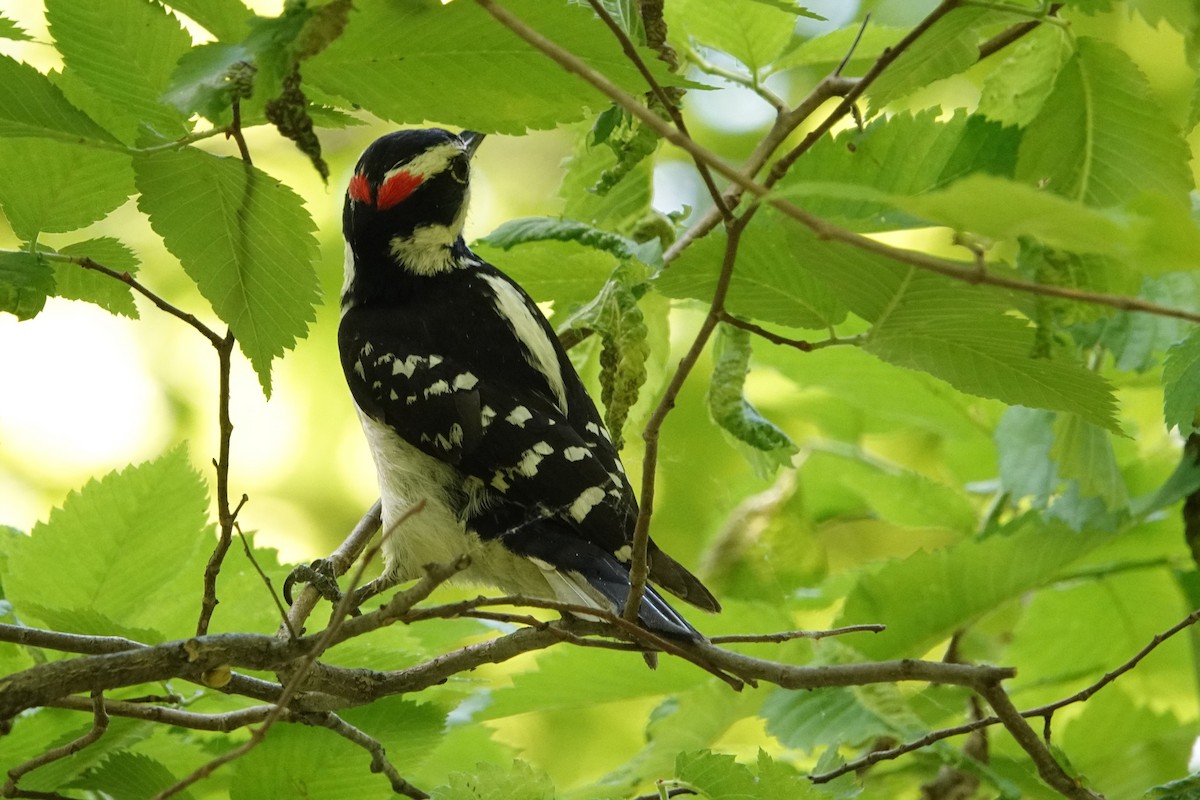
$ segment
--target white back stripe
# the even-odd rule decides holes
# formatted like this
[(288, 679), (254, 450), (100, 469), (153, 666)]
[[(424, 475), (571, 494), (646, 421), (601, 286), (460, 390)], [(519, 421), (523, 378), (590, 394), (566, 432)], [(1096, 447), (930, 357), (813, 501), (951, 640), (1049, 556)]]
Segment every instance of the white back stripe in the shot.
[(565, 387), (556, 350), (542, 326), (529, 309), (520, 293), (507, 280), (495, 275), (482, 275), (494, 291), (496, 308), (502, 317), (507, 320), (517, 338), (525, 346), (529, 363), (545, 377), (549, 388), (554, 395), (563, 414), (568, 413)]

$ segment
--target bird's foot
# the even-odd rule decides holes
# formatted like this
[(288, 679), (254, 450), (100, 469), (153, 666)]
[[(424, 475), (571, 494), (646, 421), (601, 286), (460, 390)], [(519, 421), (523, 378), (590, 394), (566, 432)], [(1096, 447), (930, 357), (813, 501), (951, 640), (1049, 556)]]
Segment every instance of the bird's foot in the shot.
[(310, 564), (296, 566), (285, 580), (283, 586), (283, 597), (288, 606), (293, 605), (292, 588), (297, 583), (310, 585), (318, 592), (321, 597), (336, 605), (341, 601), (343, 595), (337, 583), (337, 579), (331, 562), (327, 559), (317, 559)]

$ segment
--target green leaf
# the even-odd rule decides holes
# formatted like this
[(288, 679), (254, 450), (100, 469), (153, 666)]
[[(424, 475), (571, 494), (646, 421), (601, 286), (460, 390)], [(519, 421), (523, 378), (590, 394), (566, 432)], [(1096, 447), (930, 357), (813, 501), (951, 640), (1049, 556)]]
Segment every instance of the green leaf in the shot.
[(478, 763), (473, 772), (456, 772), (451, 774), (447, 784), (437, 788), (431, 793), (432, 800), (555, 800), (554, 787), (548, 776), (521, 760), (513, 759), (511, 767), (488, 763)]
[[(1032, 358), (1034, 328), (1006, 313), (1005, 295), (965, 286), (891, 262), (861, 256), (823, 242), (814, 244), (829, 251), (831, 258), (805, 262), (839, 287), (854, 311), (874, 324), (863, 348), (892, 364), (929, 372), (965, 392), (1010, 403), (1078, 413), (1086, 420), (1115, 431), (1119, 430), (1111, 387), (1102, 377), (1071, 361)], [(850, 260), (852, 265), (838, 263), (843, 259)]]
[(996, 428), (994, 437), (998, 454), (1000, 482), (1003, 489), (1010, 494), (1014, 505), (1025, 498), (1033, 498), (1036, 507), (1043, 507), (1059, 484), (1057, 466), (1049, 455), (1055, 441), (1053, 429), (1055, 413), (1043, 410), (1015, 406), (1007, 409)]
[[(754, 693), (733, 693), (722, 684), (711, 682), (672, 695), (660, 703), (648, 717), (645, 744), (636, 755), (588, 788), (599, 796), (599, 789), (615, 790), (616, 798), (631, 797), (647, 775), (671, 775), (678, 754), (711, 746), (723, 736), (733, 724), (753, 714), (762, 702)], [(587, 791), (578, 793), (579, 800), (591, 800)]]
[(796, 12), (763, 3), (748, 4), (739, 0), (681, 0), (665, 6), (667, 28), (671, 37), (677, 41), (679, 50), (692, 44), (723, 51), (737, 59), (753, 74), (768, 67), (783, 51), (793, 36)]
[[(152, 728), (143, 721), (111, 716), (103, 736), (70, 757), (53, 761), (22, 777), (19, 788), (27, 792), (57, 793), (96, 766), (111, 754), (127, 750), (150, 736)], [(93, 727), (91, 720), (78, 712), (42, 707), (34, 713), (20, 715), (15, 723), (14, 732), (5, 738), (4, 753), (6, 764), (18, 764), (41, 755), (51, 748), (66, 745), (88, 732)]]
[(1200, 773), (1192, 773), (1188, 777), (1158, 786), (1153, 787), (1146, 795), (1147, 800), (1200, 800)]
[[(371, 769), (371, 754), (325, 728), (282, 724), (272, 730), (263, 742), (233, 765), (229, 797), (233, 800), (255, 800), (279, 796), (282, 790), (290, 797), (330, 800), (352, 800), (388, 796), (390, 792), (388, 780)], [(382, 722), (394, 732), (408, 722), (414, 724), (413, 733), (427, 736), (429, 748), (436, 745), (441, 724), (431, 728), (429, 708), (398, 698), (389, 698), (379, 702), (392, 714), (389, 719), (365, 709), (356, 713)], [(373, 736), (381, 732), (372, 726), (364, 731)], [(388, 735), (381, 735), (380, 741), (386, 743)]]
[[(473, 2), (442, 4), (433, 0), (416, 0), (400, 4), (379, 0), (360, 0), (343, 35), (304, 67), (306, 80), (392, 122), (416, 124), (429, 120), (445, 120), (478, 131), (518, 134), (584, 118), (587, 109), (602, 110), (611, 102), (588, 84), (558, 68)], [(645, 83), (608, 29), (587, 9), (574, 4), (528, 0), (508, 0), (503, 8), (581, 59), (632, 94), (646, 91)], [(671, 83), (675, 80), (651, 50), (641, 49), (642, 58), (660, 82)]]
[(1124, 480), (1120, 472), (1108, 433), (1074, 414), (1061, 415), (1055, 426), (1055, 442), (1050, 454), (1057, 464), (1059, 474), (1063, 479), (1074, 480), (1078, 486), (1080, 494), (1086, 497), (1099, 497), (1110, 511), (1125, 508), (1130, 501)]
[(156, 631), (159, 641), (185, 634), (179, 626), (182, 613), (194, 613), (199, 591), (194, 577), (203, 567), (203, 557), (209, 548), (206, 526), (207, 497), (203, 481), (188, 463), (186, 449), (179, 447), (162, 457), (89, 482), (82, 490), (70, 494), (61, 507), (51, 512), (49, 521), (36, 525), (31, 534), (11, 555), (4, 590), (21, 616), (35, 618), (59, 630), (84, 634)]
[[(233, 78), (240, 71), (256, 65), (260, 54), (254, 51), (248, 43), (211, 42), (191, 49), (179, 59), (162, 99), (184, 114), (198, 113), (215, 124), (230, 120), (233, 95)], [(264, 103), (259, 99), (255, 112), (260, 113)]]
[(1072, 41), (1065, 30), (1057, 25), (1043, 23), (1005, 51), (1007, 55), (985, 80), (979, 102), (978, 113), (1005, 125), (1026, 126), (1036, 117), (1053, 91), (1056, 78), (1073, 53)]
[(113, 0), (104, 4), (84, 0), (46, 0), (47, 21), (67, 70), (84, 83), (103, 102), (88, 107), (98, 114), (102, 108), (104, 125), (127, 144), (135, 143), (145, 128), (160, 140), (173, 140), (189, 132), (186, 118), (160, 101), (176, 62), (191, 46), (191, 38), (181, 27), (178, 20), (161, 6), (148, 0)]
[(1200, 329), (1194, 329), (1184, 340), (1171, 347), (1167, 354), (1163, 369), (1164, 405), (1164, 418), (1168, 428), (1178, 428), (1181, 436), (1186, 436), (1197, 430), (1200, 419)]
[[(55, 274), (55, 294), (60, 297), (91, 302), (112, 313), (135, 319), (139, 317), (130, 286), (106, 275), (69, 263), (55, 262), (53, 266)], [(139, 262), (137, 256), (125, 244), (111, 237), (99, 237), (66, 245), (57, 252), (63, 255), (91, 259), (99, 264), (119, 272), (137, 273)]]
[(610, 253), (620, 260), (636, 259), (654, 267), (656, 260), (645, 247), (624, 236), (606, 231), (579, 221), (546, 217), (528, 217), (507, 221), (478, 241), (506, 250), (521, 244), (540, 241), (565, 241), (576, 242), (584, 246)]
[(16, 41), (32, 41), (32, 37), (21, 28), (13, 21), (0, 14), (0, 38)]
[(1038, 114), (1029, 124), (1022, 140), (1017, 169), (1017, 178), (1090, 205), (1112, 206), (1146, 193), (1157, 194), (1183, 204), (1192, 185), (1187, 144), (1171, 118), (1159, 105), (1149, 84), (1128, 55), (1107, 43), (1087, 37), (1078, 37), (1076, 54), (1061, 70), (1053, 91)]
[(704, 751), (681, 753), (676, 760), (675, 778), (691, 788), (697, 789), (709, 800), (803, 800), (826, 796), (793, 768), (788, 765), (776, 762), (760, 748), (754, 770), (737, 762), (734, 756)]
[(257, 373), (265, 393), (269, 396), (271, 363), (305, 334), (317, 299), (317, 282), (313, 263), (317, 254), (313, 223), (300, 198), (288, 187), (261, 171), (236, 159), (216, 157), (193, 148), (142, 154), (134, 161), (140, 208), (220, 318), (228, 324)]
[[(645, 667), (638, 658), (630, 659), (627, 653), (581, 652), (574, 650), (557, 649), (538, 653), (538, 670), (513, 675), (512, 686), (495, 691), (492, 702), (477, 718), (483, 720), (497, 719), (527, 712), (580, 707), (636, 698), (659, 696), (693, 687), (704, 682), (704, 677), (674, 659), (662, 661), (650, 680), (646, 680)], [(579, 691), (579, 676), (582, 669), (588, 670), (588, 692)]]
[[(995, 239), (1015, 239), (1022, 236), (1032, 236), (1048, 246), (1084, 253), (1110, 253), (1132, 238), (1116, 216), (1023, 183), (983, 174), (969, 176), (946, 187), (917, 197), (895, 198), (897, 205), (930, 221), (945, 225), (958, 231), (969, 232)], [(1128, 255), (1128, 248), (1121, 248), (1120, 255)]]
[[(765, 210), (742, 237), (725, 306), (732, 314), (794, 327), (820, 329), (839, 323), (845, 318), (846, 309), (840, 298), (804, 267), (812, 256), (806, 249), (807, 240), (798, 227)], [(711, 301), (721, 269), (726, 240), (723, 232), (715, 231), (688, 247), (681, 256), (656, 278), (654, 287), (668, 297)]]
[(472, 247), (478, 255), (499, 268), (515, 280), (540, 303), (552, 302), (554, 306), (551, 321), (557, 328), (561, 326), (570, 313), (591, 300), (600, 292), (619, 263), (605, 251), (583, 247), (575, 243), (549, 240), (517, 245), (507, 252), (484, 243), (477, 243)]
[(126, 201), (135, 192), (130, 157), (126, 154), (48, 139), (32, 138), (2, 138), (0, 142), (0, 162), (6, 165), (0, 173), (0, 202), (14, 232), (23, 239), (33, 241), (42, 232), (67, 232), (83, 227), (102, 218)]
[(785, 195), (797, 195), (808, 212), (842, 222), (859, 231), (891, 230), (925, 224), (895, 198), (923, 194), (946, 186), (966, 174), (981, 178), (986, 174), (1010, 177), (1015, 169), (1019, 133), (978, 116), (957, 111), (947, 120), (938, 120), (939, 109), (930, 109), (913, 114), (901, 113), (875, 119), (861, 131), (851, 130), (820, 140), (807, 157), (799, 161), (779, 185)]
[(609, 147), (590, 147), (584, 139), (577, 144), (575, 154), (567, 159), (559, 195), (564, 200), (563, 218), (577, 220), (607, 230), (630, 234), (643, 218), (651, 212), (652, 162), (644, 160), (623, 177), (620, 183), (603, 195), (590, 191), (617, 162), (617, 157)]
[[(1114, 353), (1117, 369), (1144, 371), (1159, 363), (1167, 348), (1186, 337), (1192, 329), (1192, 324), (1186, 321), (1157, 315), (1129, 312), (1122, 312), (1106, 322), (1100, 342)], [(1200, 308), (1200, 276), (1193, 272), (1167, 274), (1144, 279), (1138, 297), (1160, 305), (1194, 311)]]
[(980, 541), (967, 541), (935, 552), (918, 552), (904, 559), (890, 562), (877, 571), (862, 576), (848, 596), (838, 624), (885, 623), (888, 630), (872, 637), (855, 639), (856, 648), (870, 659), (916, 657), (1001, 604), (1045, 583), (1066, 566), (1109, 539), (1103, 535), (1071, 532), (1060, 526), (1043, 527), (1025, 519), (1010, 532)]
[(605, 285), (593, 300), (578, 310), (564, 323), (564, 327), (591, 330), (600, 336), (602, 344), (600, 359), (601, 401), (605, 409), (605, 424), (618, 450), (624, 445), (623, 430), (630, 411), (637, 402), (640, 390), (647, 379), (647, 361), (650, 354), (649, 331), (635, 292), (636, 279), (630, 279), (622, 275), (627, 270), (620, 270)]
[[(95, 792), (103, 792), (109, 796), (132, 800), (149, 800), (168, 786), (172, 785), (179, 779), (163, 764), (145, 755), (122, 751), (112, 753), (97, 767), (91, 770), (83, 777), (74, 782), (75, 787)], [(191, 794), (185, 791), (177, 795), (182, 798), (191, 798)]]
[(1186, 773), (1189, 752), (1195, 739), (1194, 727), (1169, 710), (1160, 710), (1130, 695), (1130, 691), (1119, 684), (1110, 692), (1102, 692), (1085, 704), (1078, 717), (1068, 725), (1061, 740), (1063, 749), (1071, 754), (1073, 766), (1110, 797), (1142, 797), (1147, 787)]
[[(714, 367), (707, 395), (708, 408), (713, 421), (734, 438), (762, 455), (766, 474), (774, 472), (775, 468), (789, 466), (798, 449), (787, 433), (762, 416), (744, 397), (744, 383), (750, 368), (751, 341), (749, 332), (726, 324), (718, 327), (714, 348)], [(755, 459), (752, 463), (759, 465), (762, 461)]]
[(0, 95), (0, 137), (48, 137), (70, 142), (92, 142), (111, 147), (117, 140), (67, 100), (62, 91), (45, 76), (32, 67), (0, 55), (0, 84), (6, 88)]
[(986, 32), (996, 26), (1006, 24), (1014, 20), (1011, 14), (985, 8), (965, 6), (956, 9), (940, 19), (908, 48), (896, 58), (872, 84), (867, 93), (870, 100), (872, 113), (886, 105), (938, 80), (962, 72), (975, 64), (979, 58), (979, 45), (986, 37)]
[(750, 800), (757, 797), (754, 776), (748, 767), (738, 763), (733, 755), (720, 754), (709, 751), (700, 751), (689, 753), (681, 753), (676, 760), (675, 775), (677, 779), (697, 788), (710, 800)]
[(926, 527), (940, 527), (967, 532), (973, 529), (977, 515), (972, 505), (959, 490), (934, 481), (925, 476), (867, 456), (863, 453), (850, 452), (858, 458), (847, 457), (839, 463), (838, 482), (842, 487), (858, 494), (878, 517), (903, 526)]
[(202, 26), (217, 38), (223, 41), (236, 40), (245, 34), (247, 23), (255, 16), (240, 0), (172, 0), (170, 7), (182, 13)]
[(0, 252), (0, 312), (12, 313), (20, 320), (30, 319), (40, 313), (47, 297), (55, 292), (55, 273), (40, 256), (24, 252)]
[(1076, 413), (1091, 422), (1119, 433), (1113, 390), (1105, 379), (1072, 361), (1031, 358), (1033, 330), (1015, 318), (1000, 313), (981, 318), (915, 302), (905, 304), (873, 329), (864, 349), (893, 364), (926, 371), (971, 394), (999, 399), (1011, 405), (1022, 405)]
[(838, 687), (812, 692), (799, 692), (784, 690), (774, 690), (764, 704), (761, 715), (765, 722), (767, 732), (779, 740), (784, 746), (810, 751), (822, 746), (832, 745), (859, 746), (873, 739), (893, 732), (889, 725), (859, 701), (852, 689)]
[(877, 24), (873, 22), (863, 28), (856, 26), (842, 27), (806, 40), (797, 37), (785, 52), (772, 66), (772, 71), (780, 71), (797, 67), (832, 67), (840, 64), (847, 54), (851, 54), (847, 74), (861, 74), (865, 67), (855, 71), (855, 67), (876, 60), (885, 49), (895, 46), (907, 33), (910, 29)]

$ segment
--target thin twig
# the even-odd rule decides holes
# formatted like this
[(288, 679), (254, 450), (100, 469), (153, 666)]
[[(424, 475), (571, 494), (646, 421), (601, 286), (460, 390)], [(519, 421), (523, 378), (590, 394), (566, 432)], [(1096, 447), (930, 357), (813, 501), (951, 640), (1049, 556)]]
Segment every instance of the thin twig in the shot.
[(800, 639), (820, 640), (824, 638), (862, 632), (880, 633), (886, 630), (886, 625), (880, 624), (859, 624), (824, 630), (797, 630), (768, 634), (753, 634), (731, 635), (709, 637), (709, 641), (713, 644), (748, 643), (778, 643)]
[[(773, 194), (768, 186), (757, 182), (725, 162), (714, 153), (683, 135), (645, 108), (635, 99), (577, 57), (543, 36), (491, 0), (475, 0), (497, 20), (568, 71), (578, 75), (674, 144), (692, 155), (705, 161), (714, 170), (814, 232), (819, 239), (836, 241), (920, 269), (972, 284), (985, 284), (1036, 295), (1056, 297), (1128, 311), (1138, 311), (1200, 323), (1200, 313), (1161, 306), (1136, 298), (1085, 291), (1009, 278), (918, 252), (891, 246), (832, 224)], [(942, 6), (954, 6), (957, 2), (944, 2)]]
[(332, 712), (312, 716), (310, 721), (325, 727), (359, 747), (367, 751), (371, 756), (371, 772), (381, 773), (387, 777), (393, 791), (397, 794), (417, 800), (426, 800), (429, 795), (415, 787), (400, 775), (397, 769), (387, 757), (384, 746), (377, 740)]
[[(1044, 23), (1044, 19), (1034, 19), (1014, 25), (981, 44), (979, 48), (979, 61), (987, 58), (1014, 43)], [(1044, 18), (1054, 17), (1062, 7), (1064, 3), (1053, 3), (1045, 13)]]
[[(218, 601), (216, 586), (221, 567), (231, 545), (238, 510), (230, 509), (229, 488), (230, 454), (233, 428), (230, 411), (232, 356), (235, 338), (231, 328), (227, 328), (226, 334), (215, 347), (218, 353), (219, 385), (218, 410), (219, 442), (218, 455), (214, 462), (216, 474), (216, 500), (218, 520), (218, 541), (206, 565), (204, 576), (201, 608), (196, 630), (198, 636), (206, 634)], [(247, 208), (254, 184), (249, 173), (252, 169), (252, 160), (242, 129), (239, 97), (232, 98), (232, 122), (226, 134), (236, 141), (247, 174), (242, 201), (242, 212)], [(246, 221), (239, 212), (239, 224), (244, 227)]]
[[(316, 639), (316, 643), (302, 655), (297, 666), (290, 670), (282, 692), (272, 711), (252, 733), (250, 739), (238, 747), (224, 753), (196, 769), (192, 773), (156, 795), (152, 800), (164, 800), (177, 794), (198, 781), (210, 775), (218, 768), (240, 758), (263, 742), (269, 730), (285, 714), (289, 702), (300, 690), (306, 677), (318, 659), (334, 642), (341, 624), (346, 620), (350, 612), (354, 589), (361, 579), (370, 562), (370, 557), (364, 557), (360, 562), (348, 590), (339, 601), (330, 624)], [(395, 523), (385, 536), (401, 526), (414, 515), (424, 510), (425, 504), (422, 500), (410, 507)], [(410, 797), (427, 798), (426, 794), (415, 791)]]
[(653, 512), (660, 431), (667, 416), (673, 408), (687, 378), (698, 361), (719, 321), (732, 277), (742, 233), (745, 229), (746, 217), (742, 216), (728, 225), (724, 256), (709, 310), (688, 351), (678, 364), (662, 397), (643, 429), (642, 437), (645, 444), (639, 514), (632, 543), (631, 584), (623, 615), (626, 620), (636, 623), (639, 608), (648, 577), (648, 559), (649, 525)]
[(963, 4), (964, 0), (944, 0), (907, 33), (896, 45), (886, 49), (830, 113), (814, 129), (807, 133), (802, 141), (773, 165), (764, 185), (771, 187), (788, 171), (797, 158), (806, 152), (855, 106), (858, 100), (880, 75), (939, 21)]
[(0, 791), (0, 795), (7, 797), (18, 796), (17, 784), (24, 775), (44, 765), (69, 757), (89, 746), (101, 738), (108, 728), (108, 716), (105, 709), (105, 701), (102, 691), (92, 691), (91, 702), (93, 713), (93, 725), (85, 734), (66, 744), (49, 750), (38, 756), (8, 770), (8, 779)]
[[(624, 54), (637, 69), (650, 88), (652, 94), (662, 107), (670, 116), (673, 123), (682, 135), (690, 137), (686, 124), (676, 102), (658, 82), (638, 52), (636, 47), (623, 29), (611, 16), (600, 0), (588, 0), (593, 9), (621, 44)], [(725, 219), (729, 219), (730, 213), (714, 180), (711, 170), (703, 160), (693, 157), (698, 172), (715, 206)]]
[(193, 315), (182, 310), (168, 302), (159, 295), (149, 289), (126, 271), (118, 271), (105, 266), (88, 257), (72, 256), (63, 254), (38, 251), (38, 255), (47, 260), (74, 264), (88, 270), (98, 272), (125, 284), (149, 300), (159, 309), (184, 322), (199, 332), (216, 348), (222, 339), (218, 334)]
[(988, 702), (1005, 727), (1034, 763), (1042, 779), (1052, 788), (1071, 800), (1102, 800), (1098, 795), (1084, 788), (1077, 779), (1068, 775), (1033, 729), (1028, 724), (1013, 704), (1007, 693), (999, 683), (982, 686), (978, 691)]
[(215, 609), (219, 602), (216, 589), (217, 580), (225, 557), (232, 543), (233, 529), (236, 517), (230, 507), (229, 494), (229, 479), (230, 455), (233, 427), (230, 415), (232, 356), (235, 341), (232, 331), (228, 331), (217, 347), (219, 379), (218, 401), (219, 443), (218, 455), (214, 462), (216, 477), (216, 497), (218, 520), (218, 541), (206, 565), (203, 581), (203, 590), (200, 615), (197, 622), (196, 635), (201, 636), (207, 633)]
[[(1049, 704), (1021, 711), (1021, 717), (1028, 718), (1042, 717), (1048, 719), (1056, 711), (1068, 705), (1085, 701), (1124, 674), (1131, 670), (1155, 649), (1169, 639), (1200, 621), (1200, 609), (1197, 609), (1182, 620), (1154, 637), (1132, 657), (1081, 691)], [(1001, 722), (999, 717), (993, 715), (964, 724), (934, 731), (915, 740), (884, 750), (875, 751), (824, 773), (809, 776), (813, 783), (824, 783), (846, 774), (857, 771), (880, 761), (894, 759), (907, 753), (922, 749), (937, 741), (970, 733)]]
[(246, 165), (252, 165), (252, 161), (250, 153), (242, 131), (240, 103), (240, 98), (235, 95), (232, 99), (232, 117), (231, 124), (226, 131), (227, 137), (234, 139), (238, 147), (241, 158)]
[[(245, 554), (262, 581), (268, 592), (280, 615), (283, 625), (286, 626), (292, 638), (298, 638), (299, 634), (292, 626), (287, 614), (287, 610), (274, 588), (271, 580), (256, 560), (247, 538), (241, 528), (240, 524), (235, 523), (234, 528), (243, 546)], [(243, 504), (247, 496), (243, 495)]]

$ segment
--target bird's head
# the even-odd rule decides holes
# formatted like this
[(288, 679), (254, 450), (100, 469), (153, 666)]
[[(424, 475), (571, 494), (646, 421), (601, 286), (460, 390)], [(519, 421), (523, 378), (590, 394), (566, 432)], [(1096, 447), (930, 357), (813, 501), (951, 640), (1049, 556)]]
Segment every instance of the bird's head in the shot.
[(455, 246), (461, 236), (468, 202), (470, 159), (484, 135), (469, 131), (455, 134), (440, 128), (395, 131), (376, 140), (363, 152), (348, 186), (343, 210), (343, 233), (359, 270), (365, 261), (399, 267), (418, 275), (438, 273), (455, 266)]

